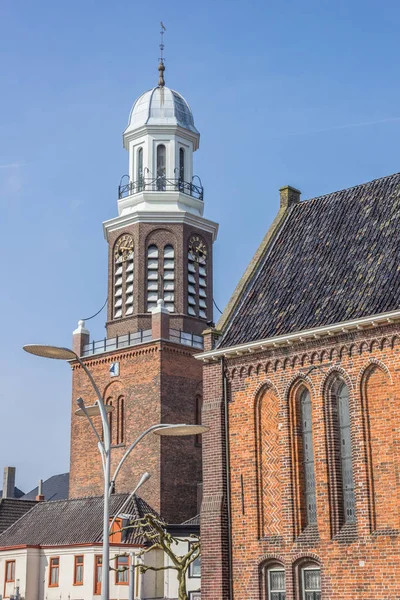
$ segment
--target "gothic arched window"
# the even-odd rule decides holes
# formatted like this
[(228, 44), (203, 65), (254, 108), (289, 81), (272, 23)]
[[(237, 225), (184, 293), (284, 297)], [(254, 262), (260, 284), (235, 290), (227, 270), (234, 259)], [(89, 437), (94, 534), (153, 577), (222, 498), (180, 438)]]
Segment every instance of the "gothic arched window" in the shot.
[(174, 289), (175, 291), (175, 256), (174, 249), (172, 245), (167, 245), (164, 247), (163, 266), (163, 298), (165, 303), (165, 307), (171, 312), (174, 312), (175, 308), (174, 304), (175, 296)]
[(306, 524), (314, 524), (317, 522), (316, 503), (315, 476), (312, 425), (312, 405), (309, 390), (305, 389), (301, 392), (300, 399), (300, 409), (303, 458), (304, 476), (304, 490), (306, 509)]
[(348, 387), (342, 382), (337, 392), (338, 405), (340, 453), (342, 481), (343, 490), (342, 488), (344, 522), (353, 522), (355, 519), (355, 509), (354, 486), (352, 462), (351, 436), (350, 425), (349, 398)]
[(157, 301), (159, 297), (159, 280), (158, 282), (159, 274), (159, 254), (158, 249), (156, 245), (153, 244), (148, 247), (147, 256), (147, 310), (148, 312), (157, 306)]
[(138, 149), (137, 154), (137, 181), (138, 191), (142, 191), (143, 187), (143, 149), (142, 147)]
[(207, 253), (207, 248), (205, 243), (199, 235), (192, 235), (189, 241), (188, 254), (188, 314), (192, 316), (197, 316), (204, 319), (207, 318), (207, 273), (206, 269)]
[(133, 310), (134, 268), (134, 245), (132, 236), (128, 234), (123, 234), (117, 241), (114, 247), (114, 293), (113, 318), (115, 319), (132, 314)]
[(159, 144), (157, 147), (157, 166), (156, 170), (157, 176), (157, 190), (165, 190), (166, 186), (166, 148), (164, 144)]

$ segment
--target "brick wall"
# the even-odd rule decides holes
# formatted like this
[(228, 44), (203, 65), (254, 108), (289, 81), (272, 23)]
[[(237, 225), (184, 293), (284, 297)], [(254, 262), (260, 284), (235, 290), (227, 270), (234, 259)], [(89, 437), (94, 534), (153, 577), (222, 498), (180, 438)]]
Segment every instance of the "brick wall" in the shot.
[[(112, 473), (128, 446), (150, 425), (162, 422), (181, 423), (195, 423), (195, 395), (202, 392), (202, 373), (201, 364), (193, 358), (193, 350), (175, 344), (160, 342), (154, 342), (84, 359), (106, 399), (113, 404), (112, 426), (116, 443), (117, 402), (123, 397), (124, 403), (124, 441), (112, 449)], [(135, 449), (122, 467), (116, 485), (116, 492), (131, 492), (143, 472), (148, 471), (152, 478), (141, 488), (140, 495), (155, 509), (172, 522), (180, 522), (195, 515), (197, 511), (197, 485), (201, 480), (201, 448), (196, 447), (194, 437), (162, 438), (151, 433)], [(85, 419), (74, 415), (76, 398), (82, 396), (86, 404), (94, 404), (95, 397), (87, 377), (78, 364), (72, 364), (73, 376), (70, 470), (70, 497), (103, 494), (103, 480), (101, 464), (95, 438)], [(109, 369), (111, 362), (120, 361), (120, 377), (110, 377)], [(96, 422), (100, 428), (100, 417)]]
[[(323, 599), (367, 600), (400, 598), (399, 523), (400, 461), (399, 419), (400, 415), (400, 332), (398, 324), (389, 325), (272, 350), (225, 359), (229, 385), (229, 431), (234, 599), (256, 600), (267, 597), (263, 575), (268, 565), (279, 564), (286, 570), (286, 600), (300, 600), (300, 574), (302, 565), (311, 562), (321, 567)], [(203, 421), (211, 426), (203, 442), (204, 496), (202, 515), (202, 597), (206, 600), (228, 598), (227, 554), (220, 551), (227, 540), (226, 531), (221, 525), (226, 516), (224, 497), (226, 490), (223, 456), (225, 447), (220, 415), (221, 403), (220, 363), (204, 364), (204, 404)], [(344, 523), (339, 502), (342, 493), (338, 467), (338, 451), (330, 386), (339, 377), (349, 389), (352, 457), (356, 521)], [(308, 388), (311, 398), (317, 516), (316, 525), (307, 525), (304, 504), (304, 479), (298, 404), (299, 392)], [(209, 508), (214, 493), (216, 500), (213, 511)]]

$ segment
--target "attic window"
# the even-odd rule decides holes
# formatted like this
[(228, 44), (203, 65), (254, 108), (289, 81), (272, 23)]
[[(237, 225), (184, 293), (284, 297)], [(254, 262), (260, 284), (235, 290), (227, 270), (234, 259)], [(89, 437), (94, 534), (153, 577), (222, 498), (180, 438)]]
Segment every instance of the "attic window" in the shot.
[[(119, 518), (116, 518), (112, 526), (110, 533), (110, 542), (115, 544), (119, 544), (122, 543), (122, 534), (123, 522), (122, 518), (117, 517)], [(113, 519), (114, 518), (110, 518), (110, 525)]]

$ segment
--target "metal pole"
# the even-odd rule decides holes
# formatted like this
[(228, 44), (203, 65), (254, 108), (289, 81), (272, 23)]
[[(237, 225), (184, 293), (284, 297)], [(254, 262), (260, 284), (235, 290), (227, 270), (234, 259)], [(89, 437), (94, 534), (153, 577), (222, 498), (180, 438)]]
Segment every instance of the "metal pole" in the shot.
[(98, 398), (98, 404), (101, 416), (103, 429), (104, 441), (102, 445), (102, 449), (104, 458), (104, 501), (103, 524), (103, 539), (102, 562), (102, 575), (101, 600), (109, 600), (109, 500), (110, 478), (111, 450), (111, 445), (109, 423), (105, 406), (101, 393), (90, 371), (77, 355), (77, 360), (87, 375), (95, 391)]
[(128, 596), (129, 600), (134, 600), (135, 592), (134, 593), (135, 580), (134, 555), (131, 551), (130, 556), (129, 578), (129, 594)]

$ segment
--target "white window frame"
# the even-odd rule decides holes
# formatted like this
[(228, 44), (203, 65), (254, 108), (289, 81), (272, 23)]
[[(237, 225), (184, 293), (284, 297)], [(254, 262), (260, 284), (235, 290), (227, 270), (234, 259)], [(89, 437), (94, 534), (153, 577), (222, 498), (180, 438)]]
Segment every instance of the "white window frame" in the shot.
[(301, 598), (302, 600), (306, 600), (306, 592), (313, 592), (314, 594), (319, 593), (320, 597), (321, 598), (322, 598), (321, 593), (321, 584), (319, 590), (306, 589), (305, 586), (305, 572), (308, 571), (314, 571), (318, 570), (320, 574), (320, 585), (321, 583), (321, 569), (319, 565), (315, 565), (311, 564), (301, 568)]

